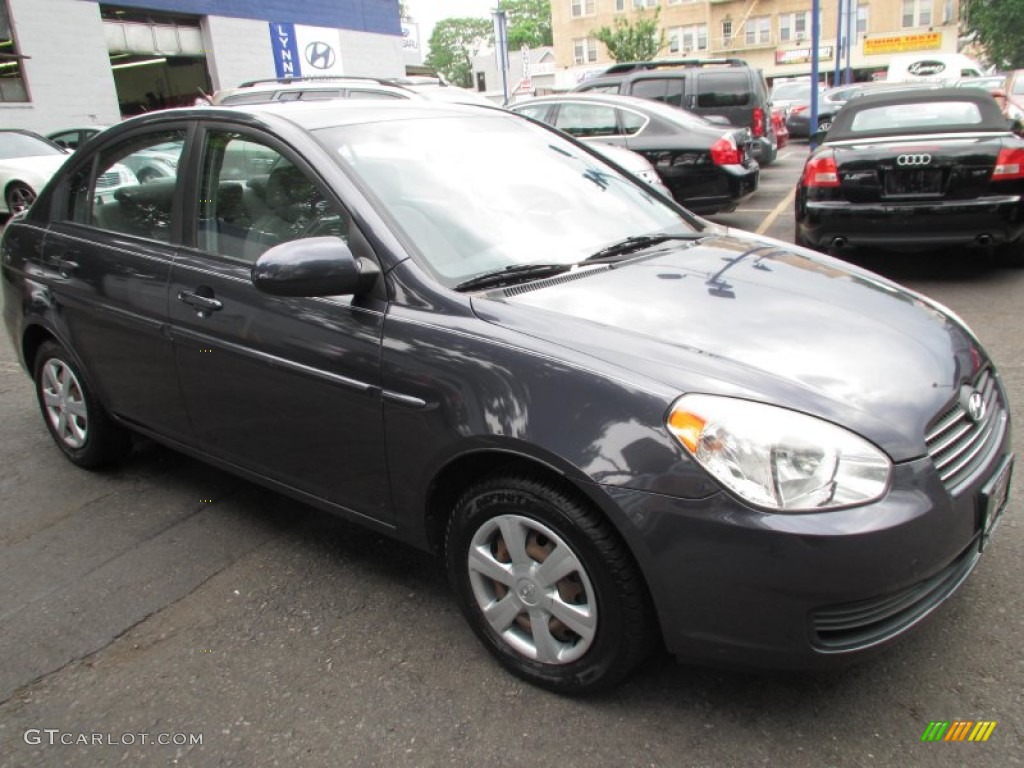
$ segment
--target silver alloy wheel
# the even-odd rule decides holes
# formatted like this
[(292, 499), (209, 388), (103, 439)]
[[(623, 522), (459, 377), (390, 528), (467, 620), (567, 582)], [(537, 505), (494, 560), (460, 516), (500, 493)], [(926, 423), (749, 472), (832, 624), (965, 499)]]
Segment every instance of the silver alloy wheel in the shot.
[(516, 651), (526, 657), (539, 662), (558, 665), (570, 663), (582, 657), (595, 641), (598, 618), (595, 591), (580, 559), (567, 543), (550, 529), (535, 520), (517, 515), (500, 515), (486, 521), (476, 532), (469, 547), (467, 563), (472, 591), (481, 613), (496, 633)]
[(88, 412), (81, 386), (73, 371), (61, 359), (51, 358), (43, 364), (40, 386), (47, 416), (55, 433), (62, 442), (71, 449), (80, 449), (85, 445), (88, 435)]
[(31, 188), (19, 183), (11, 186), (7, 192), (7, 203), (10, 213), (15, 214), (26, 210), (31, 206), (35, 199), (35, 195)]

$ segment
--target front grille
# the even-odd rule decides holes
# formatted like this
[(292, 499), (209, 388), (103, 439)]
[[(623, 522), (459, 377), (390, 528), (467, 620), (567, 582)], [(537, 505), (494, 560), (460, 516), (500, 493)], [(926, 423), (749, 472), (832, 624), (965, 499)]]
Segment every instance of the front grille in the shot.
[(989, 369), (985, 369), (978, 376), (973, 384), (975, 390), (981, 394), (985, 405), (984, 417), (975, 422), (968, 414), (960, 400), (939, 417), (926, 435), (927, 450), (932, 459), (944, 485), (954, 496), (960, 486), (969, 480), (987, 461), (992, 451), (1001, 441), (1005, 425), (1004, 405), (1001, 401), (995, 377)]
[(96, 185), (97, 189), (104, 189), (116, 186), (119, 182), (119, 172), (116, 170), (103, 173), (97, 178)]
[(811, 615), (814, 646), (825, 652), (844, 652), (870, 647), (897, 635), (919, 621), (951, 595), (970, 573), (979, 558), (977, 541), (975, 541), (956, 560), (932, 577), (898, 592), (868, 600), (822, 608)]

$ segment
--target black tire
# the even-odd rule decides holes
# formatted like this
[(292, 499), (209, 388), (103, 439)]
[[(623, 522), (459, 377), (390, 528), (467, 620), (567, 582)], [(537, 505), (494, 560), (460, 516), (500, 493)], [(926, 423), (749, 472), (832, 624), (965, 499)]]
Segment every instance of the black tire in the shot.
[(8, 210), (12, 214), (16, 214), (28, 209), (34, 201), (36, 196), (34, 191), (26, 184), (20, 181), (16, 181), (9, 184), (5, 191), (5, 200)]
[[(655, 643), (653, 612), (645, 586), (632, 557), (607, 520), (568, 490), (545, 478), (520, 473), (491, 477), (470, 488), (457, 502), (446, 532), (445, 557), (448, 575), (463, 613), (487, 649), (511, 672), (535, 685), (563, 694), (591, 693), (617, 684), (645, 658)], [(552, 582), (541, 566), (555, 551), (560, 554), (550, 562), (562, 564)], [(568, 616), (580, 618), (573, 628), (561, 621)], [(494, 623), (485, 616), (484, 607), (493, 608)]]
[(41, 345), (35, 358), (33, 370), (36, 394), (46, 426), (57, 445), (69, 460), (83, 468), (97, 468), (115, 462), (126, 454), (131, 445), (129, 433), (111, 420), (91, 391), (74, 360), (60, 344), (49, 340)]
[(832, 123), (832, 117), (825, 117), (823, 118), (819, 118), (818, 123), (818, 131), (826, 131), (830, 130)]

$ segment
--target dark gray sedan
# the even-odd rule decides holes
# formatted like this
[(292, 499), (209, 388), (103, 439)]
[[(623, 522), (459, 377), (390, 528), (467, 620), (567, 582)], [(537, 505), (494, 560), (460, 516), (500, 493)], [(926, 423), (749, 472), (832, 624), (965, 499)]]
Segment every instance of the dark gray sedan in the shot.
[[(5, 321), (10, 339), (34, 382), (44, 423), (64, 456), (86, 469), (117, 461), (139, 434), (441, 556), (468, 623), (499, 662), (529, 681), (567, 694), (594, 690), (620, 681), (659, 643), (686, 659), (780, 667), (814, 667), (860, 656), (904, 633), (951, 595), (975, 566), (1004, 510), (1012, 469), (1008, 407), (998, 373), (975, 336), (947, 310), (884, 279), (813, 252), (701, 221), (559, 132), (507, 112), (420, 103), (357, 102), (162, 111), (121, 123), (71, 158), (26, 214), (8, 224), (1, 244)], [(118, 190), (113, 201), (98, 202), (97, 178), (135, 154), (178, 140), (183, 148), (173, 176)]]

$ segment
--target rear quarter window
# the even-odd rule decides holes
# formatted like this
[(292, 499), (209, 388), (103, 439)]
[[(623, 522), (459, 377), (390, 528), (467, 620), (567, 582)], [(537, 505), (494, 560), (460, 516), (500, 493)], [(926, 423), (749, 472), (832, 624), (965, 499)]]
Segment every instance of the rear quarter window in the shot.
[(744, 106), (754, 103), (755, 99), (750, 80), (746, 72), (724, 71), (720, 72), (701, 72), (698, 81), (698, 90), (696, 103), (698, 107), (709, 108), (731, 107)]
[(983, 116), (978, 106), (971, 102), (948, 101), (950, 102), (898, 104), (866, 109), (856, 114), (851, 121), (849, 130), (853, 132), (902, 131), (910, 129), (929, 131), (962, 126), (979, 125), (983, 123)]

